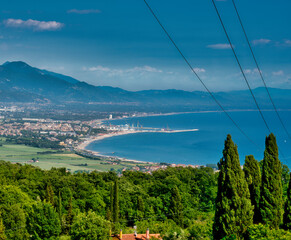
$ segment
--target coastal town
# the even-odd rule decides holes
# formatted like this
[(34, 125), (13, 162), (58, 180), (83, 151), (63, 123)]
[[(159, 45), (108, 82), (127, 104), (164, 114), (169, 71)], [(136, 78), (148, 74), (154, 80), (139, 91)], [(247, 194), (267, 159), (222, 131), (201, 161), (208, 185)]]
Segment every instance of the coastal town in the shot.
[[(122, 135), (149, 132), (156, 132), (171, 133), (192, 131), (196, 131), (199, 129), (174, 130), (167, 128), (156, 128), (144, 127), (138, 123), (136, 126), (127, 124), (119, 125), (110, 124), (114, 119), (111, 113), (106, 119), (98, 119), (86, 121), (74, 120), (59, 120), (39, 118), (21, 118), (17, 119), (1, 115), (0, 116), (0, 137), (5, 138), (5, 141), (18, 144), (22, 144), (35, 147), (43, 147), (60, 151), (60, 150), (74, 153), (86, 158), (103, 161), (107, 164), (111, 164), (112, 166), (119, 165), (126, 162), (135, 164), (129, 167), (125, 166), (122, 171), (128, 170), (139, 171), (150, 173), (159, 169), (163, 169), (169, 166), (174, 167), (185, 167), (189, 166), (195, 168), (200, 166), (198, 165), (174, 164), (143, 162), (136, 160), (128, 159), (117, 156), (104, 155), (98, 152), (85, 149), (89, 144), (103, 139)], [(128, 115), (119, 116), (115, 119), (124, 119), (130, 117), (142, 116), (145, 114), (134, 114)], [(32, 164), (36, 161), (30, 159), (27, 163)], [(26, 140), (30, 137), (30, 141)]]

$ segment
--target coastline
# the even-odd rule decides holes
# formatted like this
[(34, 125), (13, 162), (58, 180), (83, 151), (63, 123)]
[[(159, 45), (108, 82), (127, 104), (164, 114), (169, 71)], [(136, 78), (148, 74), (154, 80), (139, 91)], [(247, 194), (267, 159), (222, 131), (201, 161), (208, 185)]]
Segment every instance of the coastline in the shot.
[[(118, 131), (120, 132), (115, 132), (99, 135), (95, 137), (86, 138), (85, 141), (80, 144), (77, 148), (79, 150), (87, 150), (86, 147), (93, 142), (103, 140), (103, 139), (112, 137), (124, 135), (129, 134), (139, 133), (142, 131)], [(99, 152), (93, 151), (97, 153)]]
[[(126, 161), (138, 163), (143, 163), (156, 164), (158, 163), (153, 163), (146, 161), (131, 159), (127, 159), (123, 157), (115, 156), (110, 156), (102, 154), (99, 152), (86, 149), (89, 144), (96, 141), (100, 141), (104, 139), (116, 136), (139, 133), (151, 132), (155, 132), (172, 133), (176, 131), (168, 131), (166, 130), (160, 131), (154, 128), (148, 128), (148, 130), (142, 129), (144, 130), (120, 130), (113, 132), (98, 135), (93, 137), (83, 138), (83, 141), (79, 145), (75, 147), (75, 150), (89, 155), (87, 156), (102, 158), (113, 161)], [(148, 117), (176, 115), (196, 113), (218, 113), (222, 111), (194, 111), (192, 112), (181, 112), (161, 113), (143, 114), (139, 114), (131, 116), (126, 116), (109, 119), (99, 119), (102, 124), (104, 121), (119, 120), (131, 118), (139, 118)], [(237, 109), (238, 110), (229, 110), (229, 112), (256, 112), (256, 110), (250, 109), (241, 110)], [(176, 130), (179, 131), (198, 131), (198, 129), (189, 129), (187, 130)], [(271, 110), (262, 110), (265, 111), (273, 111)]]
[(187, 129), (185, 130), (174, 130), (170, 131), (164, 130), (157, 131), (145, 130), (129, 130), (114, 132), (109, 133), (96, 136), (97, 137), (86, 138), (84, 142), (83, 142), (75, 148), (79, 151), (87, 152), (97, 157), (101, 157), (113, 159), (138, 163), (144, 163), (153, 164), (155, 163), (142, 161), (140, 160), (128, 159), (116, 156), (108, 156), (101, 154), (97, 151), (87, 150), (86, 147), (90, 144), (96, 141), (99, 141), (108, 138), (125, 135), (131, 134), (142, 133), (171, 133), (188, 132), (199, 131), (199, 129)]
[(109, 156), (98, 153), (100, 152), (89, 150), (87, 150), (86, 147), (93, 142), (103, 140), (103, 139), (118, 136), (130, 134), (139, 133), (142, 131), (119, 131), (121, 132), (117, 132), (100, 135), (92, 138), (88, 138), (78, 146), (77, 145), (76, 149), (82, 152), (86, 152), (92, 154), (93, 156), (111, 159), (116, 160), (124, 161), (129, 162), (139, 163), (148, 164), (155, 164), (151, 162), (147, 162), (133, 159), (128, 159), (116, 156)]

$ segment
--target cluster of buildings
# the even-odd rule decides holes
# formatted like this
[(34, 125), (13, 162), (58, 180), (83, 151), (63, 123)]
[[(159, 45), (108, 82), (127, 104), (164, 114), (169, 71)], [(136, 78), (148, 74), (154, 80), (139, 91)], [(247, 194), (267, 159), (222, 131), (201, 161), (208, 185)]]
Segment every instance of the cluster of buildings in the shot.
[[(107, 164), (117, 165), (126, 159), (110, 156), (101, 156), (97, 153), (92, 151), (75, 148), (81, 145), (81, 139), (89, 136), (98, 134), (100, 136), (103, 134), (109, 134), (91, 130), (99, 129), (111, 132), (128, 131), (137, 131), (142, 129), (144, 131), (157, 131), (157, 129), (146, 129), (139, 125), (135, 126), (126, 124), (124, 125), (105, 125), (99, 120), (82, 121), (78, 120), (73, 120), (63, 121), (50, 119), (32, 118), (13, 119), (5, 118), (0, 118), (0, 136), (20, 137), (31, 133), (35, 134), (36, 138), (39, 138), (54, 142), (58, 141), (60, 145), (69, 150), (78, 149), (79, 153), (86, 157), (93, 158), (99, 158), (106, 160)], [(145, 172), (147, 173), (151, 173), (160, 169), (164, 169), (169, 166), (174, 167), (191, 167), (196, 168), (201, 166), (197, 165), (174, 164), (142, 163), (128, 169), (124, 168), (122, 171), (128, 170)], [(110, 115), (108, 119), (112, 119), (112, 115)]]
[(22, 136), (24, 131), (29, 131), (40, 134), (45, 135), (45, 134), (55, 136), (53, 137), (60, 136), (75, 136), (85, 134), (89, 131), (91, 126), (83, 122), (77, 121), (58, 121), (47, 119), (32, 119), (25, 118), (16, 121), (14, 120), (8, 120), (2, 119), (2, 123), (0, 120), (0, 135), (9, 136)]
[(22, 136), (21, 130), (22, 132), (21, 124), (17, 123), (3, 123), (1, 124), (0, 122), (0, 136)]
[[(133, 171), (139, 171), (151, 174), (151, 173), (160, 169), (165, 169), (169, 166), (165, 165), (159, 164), (153, 164), (151, 165), (147, 165), (142, 167), (136, 166), (132, 167), (130, 170)], [(124, 168), (123, 168), (122, 172), (127, 171), (125, 170), (129, 170), (130, 169)]]
[(80, 142), (80, 138), (85, 137), (90, 134), (93, 128), (100, 128), (101, 123), (99, 120), (85, 121), (62, 121), (49, 119), (33, 118), (11, 119), (13, 118), (0, 118), (0, 136), (9, 137), (23, 137), (32, 135), (37, 138), (53, 142), (57, 142), (65, 148), (71, 149), (77, 146)]
[(187, 167), (198, 168), (202, 166), (200, 165), (194, 165), (180, 164), (170, 164), (171, 167), (185, 167), (183, 168)]
[[(135, 171), (140, 171), (151, 174), (151, 173), (160, 169), (165, 169), (170, 166), (171, 167), (184, 167), (184, 168), (188, 167), (197, 168), (202, 167), (199, 165), (195, 165), (177, 164), (171, 164), (167, 165), (163, 164), (151, 164), (153, 165), (148, 165), (141, 168), (142, 167), (136, 166), (131, 168), (130, 170)], [(122, 171), (124, 172), (125, 171), (130, 169), (125, 168)]]

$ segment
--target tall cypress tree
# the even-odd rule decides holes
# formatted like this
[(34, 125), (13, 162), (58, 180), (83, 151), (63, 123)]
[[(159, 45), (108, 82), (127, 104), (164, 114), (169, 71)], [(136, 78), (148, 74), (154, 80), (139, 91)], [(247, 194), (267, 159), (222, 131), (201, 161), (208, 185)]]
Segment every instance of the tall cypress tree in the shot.
[(137, 201), (137, 206), (138, 210), (142, 212), (143, 214), (145, 210), (145, 208), (143, 198), (140, 196), (138, 196)]
[(290, 172), (290, 177), (289, 184), (287, 192), (287, 199), (285, 203), (283, 219), (283, 225), (284, 229), (289, 230), (291, 230), (291, 174)]
[(113, 206), (113, 221), (114, 223), (118, 223), (119, 219), (119, 206), (118, 189), (118, 181), (116, 180), (114, 184), (113, 193), (114, 197)]
[(248, 155), (250, 156), (246, 156), (244, 165), (243, 170), (245, 174), (245, 177), (247, 181), (250, 194), (251, 202), (254, 207), (254, 217), (253, 219), (254, 223), (258, 223), (260, 214), (259, 207), (260, 194), (261, 180), (261, 172), (259, 162), (255, 159), (253, 155)]
[(171, 214), (172, 218), (176, 223), (178, 226), (183, 227), (183, 207), (180, 194), (178, 189), (177, 186), (175, 186), (172, 191), (172, 195), (170, 209)]
[(74, 218), (73, 212), (72, 199), (72, 195), (69, 199), (67, 212), (66, 219), (66, 228), (67, 234), (71, 228), (73, 221), (73, 216)]
[(62, 226), (63, 225), (62, 220), (62, 203), (61, 194), (59, 191), (58, 204), (58, 213), (61, 225)]
[(109, 207), (107, 207), (106, 214), (106, 219), (109, 221), (113, 221), (113, 217), (114, 201), (114, 183), (111, 183), (110, 190), (110, 198)]
[(53, 207), (55, 205), (54, 198), (54, 193), (51, 183), (48, 183), (46, 190), (46, 200), (47, 202), (52, 204)]
[(223, 152), (223, 156), (218, 164), (219, 170), (220, 170), (218, 178), (218, 191), (216, 201), (216, 207), (213, 228), (213, 235), (215, 240), (221, 239), (227, 236), (233, 235), (238, 239), (242, 239), (248, 228), (252, 223), (253, 219), (253, 208), (251, 205), (250, 195), (247, 183), (243, 172), (240, 165), (237, 147), (232, 140), (230, 135), (227, 135)]
[(110, 195), (110, 207), (111, 221), (112, 219), (113, 212), (114, 206), (114, 183), (111, 184)]
[(278, 229), (280, 224), (282, 220), (283, 195), (282, 184), (282, 168), (281, 163), (278, 157), (278, 149), (275, 136), (271, 133), (265, 140), (265, 147), (263, 164), (262, 169), (262, 183), (261, 187), (260, 208), (260, 221), (265, 224), (272, 228)]

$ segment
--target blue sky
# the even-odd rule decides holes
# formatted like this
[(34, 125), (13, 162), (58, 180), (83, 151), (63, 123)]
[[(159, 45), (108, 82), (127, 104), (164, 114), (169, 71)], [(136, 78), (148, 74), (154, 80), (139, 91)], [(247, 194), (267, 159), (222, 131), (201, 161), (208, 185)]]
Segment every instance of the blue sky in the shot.
[[(204, 90), (185, 64), (152, 16), (142, 0), (98, 0), (68, 1), (64, 0), (36, 1), (31, 0), (21, 1), (6, 1), (1, 5), (0, 34), (0, 62), (19, 60), (24, 61), (36, 67), (50, 70), (68, 75), (95, 85), (109, 85), (130, 90), (153, 89), (168, 89), (173, 88), (187, 90)], [(186, 56), (208, 86), (211, 91), (224, 91), (236, 89), (245, 89), (246, 85), (241, 75), (210, 0), (182, 0), (176, 1), (170, 0), (147, 0)], [(291, 34), (290, 27), (291, 17), (290, 13), (291, 5), (291, 0), (248, 0), (240, 1), (236, 0), (237, 6), (268, 86), (272, 87), (291, 88)], [(257, 87), (262, 85), (241, 30), (230, 0), (217, 0), (216, 2), (241, 62), (252, 87)]]

